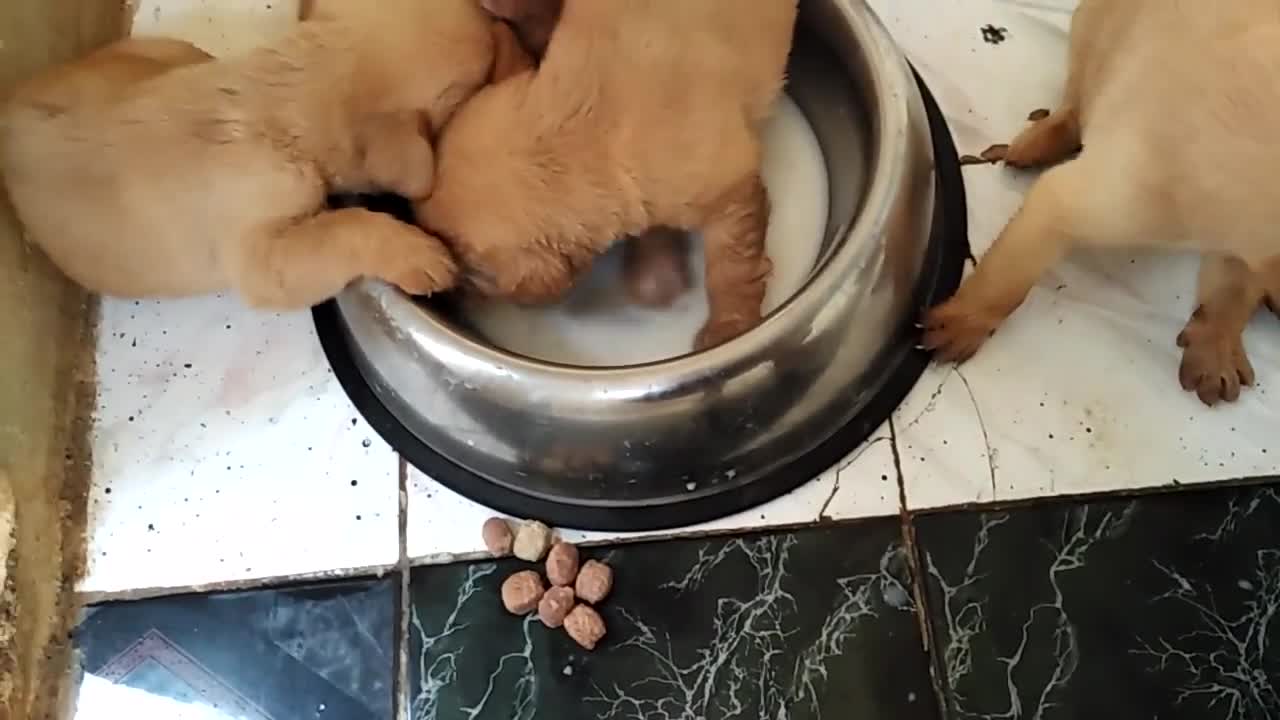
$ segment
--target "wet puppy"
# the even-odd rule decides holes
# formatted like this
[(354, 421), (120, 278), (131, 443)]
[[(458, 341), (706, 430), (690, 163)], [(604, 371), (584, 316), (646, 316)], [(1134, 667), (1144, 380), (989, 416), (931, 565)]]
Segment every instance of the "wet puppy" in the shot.
[(386, 0), (373, 9), (366, 3), (327, 4), (322, 0), (313, 17), (272, 45), (229, 59), (214, 59), (186, 42), (155, 38), (131, 38), (49, 71), (20, 86), (0, 114), (0, 170), (27, 234), (67, 275), (91, 290), (117, 296), (185, 296), (234, 289), (251, 305), (274, 308), (305, 307), (328, 298), (358, 277), (378, 277), (419, 295), (445, 289), (454, 284), (456, 267), (445, 246), (416, 227), (361, 208), (324, 209), (327, 193), (382, 189), (420, 200), (431, 190), (434, 155), (426, 135), (439, 129), (457, 106), (485, 82), (494, 59), (494, 22), (471, 0)]
[(1023, 300), (1037, 280), (1074, 247), (1166, 246), (1203, 252), (1196, 309), (1176, 341), (1183, 349), (1179, 382), (1207, 404), (1235, 399), (1255, 378), (1240, 337), (1246, 324), (1262, 302), (1280, 306), (1280, 187), (1273, 178), (1280, 156), (1275, 130), (1280, 120), (1280, 5), (1273, 0), (1241, 0), (1225, 4), (1174, 2), (1167, 0), (1082, 0), (1072, 20), (1068, 77), (1061, 106), (1016, 137), (1004, 157), (1011, 166), (1028, 167), (1067, 161), (1044, 172), (1029, 191), (1023, 205), (954, 297), (926, 313), (924, 343), (945, 360), (967, 360)]
[(557, 300), (615, 239), (659, 226), (702, 231), (706, 247), (709, 318), (694, 342), (697, 349), (717, 345), (758, 325), (770, 264), (763, 245), (770, 205), (761, 178), (761, 125), (781, 91), (796, 13), (796, 0), (657, 2), (650, 0), (567, 0), (541, 65), (481, 91), (461, 108), (438, 141), (436, 191), (418, 207), (419, 223), (440, 233), (466, 268), (468, 278), (484, 293), (525, 304)]
[[(647, 231), (638, 236), (624, 239), (622, 262), (622, 281), (628, 298), (636, 304), (653, 307), (668, 307), (692, 285), (688, 257), (688, 238), (686, 233), (675, 229), (658, 227)], [(525, 50), (537, 61), (541, 60), (562, 11), (563, 0), (481, 0), (483, 8), (512, 24)]]

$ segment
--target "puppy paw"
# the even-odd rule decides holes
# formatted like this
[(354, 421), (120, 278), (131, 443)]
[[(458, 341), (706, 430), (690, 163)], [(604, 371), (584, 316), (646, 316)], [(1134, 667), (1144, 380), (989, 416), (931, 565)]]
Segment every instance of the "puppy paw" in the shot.
[(1183, 390), (1195, 393), (1204, 404), (1212, 406), (1221, 401), (1233, 402), (1238, 399), (1242, 387), (1252, 386), (1255, 379), (1255, 373), (1244, 349), (1240, 332), (1216, 322), (1199, 307), (1177, 338), (1177, 345), (1184, 349), (1178, 375)]
[(989, 311), (955, 297), (928, 310), (925, 314), (921, 324), (923, 328), (922, 347), (934, 352), (937, 359), (946, 362), (964, 362), (974, 355), (995, 331), (1004, 318), (1002, 314)]
[(1075, 117), (1070, 111), (1060, 110), (1043, 116), (1038, 110), (1028, 117), (1034, 123), (1025, 129), (1009, 144), (1002, 157), (1006, 165), (1016, 168), (1027, 169), (1051, 164), (1064, 160), (1080, 148), (1080, 139)]
[(380, 273), (380, 277), (411, 295), (424, 296), (452, 289), (457, 284), (459, 277), (458, 265), (443, 243), (433, 236), (418, 232), (415, 238), (397, 242), (388, 246), (383, 253), (385, 269)]
[(694, 350), (700, 352), (725, 343), (747, 332), (757, 326), (760, 321), (758, 317), (754, 319), (737, 317), (720, 320), (708, 320), (696, 335), (694, 342)]

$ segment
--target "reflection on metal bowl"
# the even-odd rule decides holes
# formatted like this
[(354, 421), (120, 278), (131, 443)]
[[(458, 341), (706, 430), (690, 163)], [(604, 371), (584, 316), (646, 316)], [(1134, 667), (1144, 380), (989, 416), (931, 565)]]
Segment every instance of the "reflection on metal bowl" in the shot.
[(953, 291), (967, 250), (963, 189), (953, 146), (940, 113), (876, 17), (858, 0), (802, 0), (786, 92), (804, 113), (822, 149), (830, 190), (825, 236), (817, 264), (805, 284), (754, 330), (718, 348), (652, 363), (617, 367), (576, 367), (531, 359), (495, 348), (457, 319), (448, 302), (421, 303), (380, 282), (362, 282), (316, 310), (317, 327), (335, 370), (362, 413), (418, 469), (461, 493), (508, 513), (586, 529), (639, 530), (687, 525), (741, 510), (791, 490), (848, 455), (881, 424), (917, 379), (928, 358), (916, 349), (913, 322), (920, 308)]

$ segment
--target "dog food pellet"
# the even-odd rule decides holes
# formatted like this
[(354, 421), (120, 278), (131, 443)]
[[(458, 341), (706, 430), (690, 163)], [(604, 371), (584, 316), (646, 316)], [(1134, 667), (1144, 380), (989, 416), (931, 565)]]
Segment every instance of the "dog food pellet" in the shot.
[(566, 631), (573, 640), (586, 650), (593, 650), (606, 633), (606, 629), (603, 619), (594, 609), (587, 605), (576, 605), (564, 620), (563, 624)]
[(494, 517), (487, 520), (484, 524), (482, 530), (483, 541), (487, 550), (496, 557), (504, 557), (511, 554), (514, 541), (514, 536), (509, 525), (504, 518)]
[(562, 626), (566, 618), (575, 605), (576, 601), (573, 589), (568, 587), (554, 587), (547, 591), (542, 597), (537, 607), (540, 620), (549, 628), (558, 628)]
[(540, 562), (546, 554), (551, 544), (551, 530), (544, 524), (535, 520), (529, 520), (521, 523), (516, 532), (513, 547), (514, 556), (527, 562)]
[(551, 584), (557, 586), (568, 586), (573, 585), (579, 571), (579, 551), (573, 544), (558, 541), (550, 550), (546, 559), (546, 575)]
[(504, 607), (513, 614), (520, 615), (525, 615), (537, 609), (544, 594), (542, 579), (537, 572), (530, 570), (515, 573), (506, 579), (501, 586), (501, 594)]
[(595, 560), (589, 560), (582, 567), (578, 574), (575, 584), (575, 590), (578, 597), (592, 604), (596, 604), (602, 601), (609, 593), (612, 587), (612, 569), (607, 565)]
[(1052, 113), (1047, 109), (1042, 108), (1031, 111), (1028, 116), (1028, 121), (1037, 122), (1048, 117)]

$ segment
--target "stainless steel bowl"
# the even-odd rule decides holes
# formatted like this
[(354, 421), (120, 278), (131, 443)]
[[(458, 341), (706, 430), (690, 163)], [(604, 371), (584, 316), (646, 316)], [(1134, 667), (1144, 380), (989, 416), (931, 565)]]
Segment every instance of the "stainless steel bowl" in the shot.
[[(938, 141), (954, 164), (954, 152), (939, 115), (930, 116), (912, 71), (873, 12), (861, 0), (802, 0), (786, 91), (806, 115), (825, 156), (830, 188), (829, 216), (820, 260), (805, 285), (752, 332), (709, 351), (644, 365), (607, 368), (572, 367), (533, 360), (494, 348), (455, 319), (443, 303), (422, 303), (381, 282), (362, 282), (316, 313), (323, 340), (358, 405), (402, 453), (428, 474), (505, 512), (542, 517), (557, 524), (600, 529), (646, 529), (697, 522), (760, 502), (802, 483), (849, 452), (883, 421), (897, 400), (867, 412), (888, 387), (898, 400), (919, 374), (923, 360), (915, 349), (911, 323), (922, 299), (953, 288), (965, 240), (940, 234), (934, 156)], [(954, 253), (948, 271), (943, 251)]]

